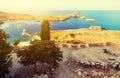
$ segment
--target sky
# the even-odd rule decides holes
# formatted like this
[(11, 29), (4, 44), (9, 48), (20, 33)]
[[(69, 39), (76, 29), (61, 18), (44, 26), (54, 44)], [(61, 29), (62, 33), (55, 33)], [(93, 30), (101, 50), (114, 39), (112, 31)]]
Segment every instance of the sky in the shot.
[(120, 10), (120, 0), (0, 0), (0, 11), (6, 12), (21, 13), (38, 13), (40, 11), (57, 10)]

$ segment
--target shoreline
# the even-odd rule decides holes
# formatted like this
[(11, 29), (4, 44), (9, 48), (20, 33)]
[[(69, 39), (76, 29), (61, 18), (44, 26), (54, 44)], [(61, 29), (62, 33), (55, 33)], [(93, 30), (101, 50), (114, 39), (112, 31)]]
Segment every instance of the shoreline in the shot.
[(71, 18), (79, 18), (80, 16), (80, 14), (78, 13), (64, 14), (56, 14), (52, 15), (54, 14), (48, 15), (37, 15), (23, 14), (9, 13), (0, 13), (0, 18), (1, 16), (0, 21), (9, 20), (33, 20), (38, 21), (42, 20), (55, 21), (64, 21)]
[[(80, 48), (85, 47), (89, 47), (104, 46), (111, 46), (113, 47), (120, 48), (120, 35), (119, 37), (120, 31), (108, 30), (103, 30), (102, 27), (98, 26), (92, 26), (88, 28), (73, 29), (63, 30), (52, 30), (51, 33), (51, 40), (55, 41), (57, 45), (57, 46), (62, 47), (66, 46), (66, 47), (70, 48), (71, 47)], [(33, 39), (36, 36), (36, 38), (38, 37), (34, 34), (33, 35)], [(21, 43), (24, 44), (24, 42)], [(27, 42), (26, 46), (28, 44)], [(72, 36), (73, 35), (75, 36)]]

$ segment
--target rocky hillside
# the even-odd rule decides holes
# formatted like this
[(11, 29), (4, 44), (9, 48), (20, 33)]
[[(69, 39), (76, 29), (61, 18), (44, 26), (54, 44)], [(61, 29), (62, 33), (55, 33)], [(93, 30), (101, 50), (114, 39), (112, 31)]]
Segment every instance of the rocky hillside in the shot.
[(33, 20), (38, 21), (43, 20), (56, 21), (62, 21), (66, 20), (70, 18), (79, 18), (80, 16), (80, 14), (78, 13), (68, 14), (64, 14), (50, 15), (41, 16), (39, 15), (35, 15), (23, 14), (9, 13), (0, 12), (0, 20)]

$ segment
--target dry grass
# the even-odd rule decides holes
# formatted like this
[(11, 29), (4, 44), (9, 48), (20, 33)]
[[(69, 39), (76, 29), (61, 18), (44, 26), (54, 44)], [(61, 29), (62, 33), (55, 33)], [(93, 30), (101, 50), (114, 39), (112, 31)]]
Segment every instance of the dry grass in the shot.
[(51, 36), (54, 41), (55, 37), (58, 37), (58, 39), (56, 40), (60, 41), (64, 40), (71, 39), (70, 35), (71, 33), (75, 34), (75, 38), (73, 39), (79, 40), (85, 43), (103, 43), (110, 42), (114, 44), (116, 45), (114, 46), (120, 47), (119, 45), (120, 43), (120, 35), (119, 37), (120, 31), (105, 30), (91, 30), (86, 28), (85, 30), (85, 28), (81, 28), (81, 29), (66, 30), (59, 30), (53, 31), (51, 32)]

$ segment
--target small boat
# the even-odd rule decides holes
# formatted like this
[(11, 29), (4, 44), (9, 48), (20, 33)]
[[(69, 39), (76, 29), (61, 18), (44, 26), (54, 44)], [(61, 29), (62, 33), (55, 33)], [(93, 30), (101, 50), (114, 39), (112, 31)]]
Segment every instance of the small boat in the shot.
[(80, 19), (86, 19), (86, 17), (84, 16), (80, 16)]
[(89, 18), (85, 19), (90, 22), (95, 22), (95, 19)]

